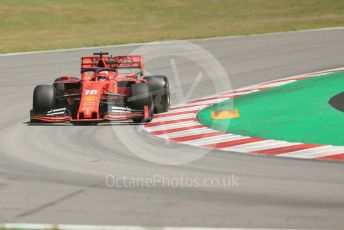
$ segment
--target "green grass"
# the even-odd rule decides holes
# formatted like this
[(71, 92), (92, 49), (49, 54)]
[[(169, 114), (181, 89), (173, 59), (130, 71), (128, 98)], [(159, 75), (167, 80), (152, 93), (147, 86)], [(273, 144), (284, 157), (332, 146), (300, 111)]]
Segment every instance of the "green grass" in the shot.
[[(200, 111), (197, 116), (200, 122), (211, 128), (240, 135), (270, 139), (284, 140), (292, 142), (298, 142), (314, 144), (327, 144), (344, 146), (344, 113), (334, 108), (329, 104), (329, 100), (336, 95), (343, 92), (344, 78), (344, 72), (340, 72), (312, 78), (270, 89), (246, 95), (240, 96), (232, 100), (217, 104)], [(212, 120), (210, 114), (212, 110), (222, 110), (233, 106), (234, 103), (234, 108), (239, 109), (240, 117), (232, 120)]]
[(172, 0), (96, 0), (0, 0), (0, 53), (77, 47), (92, 46), (174, 39), (197, 38), (230, 35), (261, 33), (279, 31), (286, 31), (327, 27), (344, 26), (344, 0)]
[[(28, 229), (18, 228), (6, 228), (0, 227), (0, 230), (26, 230)], [(48, 230), (60, 230), (57, 228), (53, 228), (51, 229), (45, 229)]]

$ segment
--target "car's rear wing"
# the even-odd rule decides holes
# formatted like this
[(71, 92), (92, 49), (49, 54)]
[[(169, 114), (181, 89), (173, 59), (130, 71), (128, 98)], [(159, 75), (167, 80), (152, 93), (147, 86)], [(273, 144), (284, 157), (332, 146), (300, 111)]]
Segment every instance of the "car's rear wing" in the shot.
[(89, 68), (102, 67), (106, 67), (105, 60), (102, 59), (105, 57), (100, 58), (99, 56), (90, 56), (86, 57), (82, 57), (81, 60), (81, 69)]
[(143, 57), (138, 55), (134, 55), (130, 56), (120, 56), (110, 57), (108, 61), (108, 63), (110, 68), (139, 68), (143, 69)]
[(138, 55), (124, 56), (109, 56), (108, 53), (101, 52), (99, 53), (95, 53), (93, 54), (97, 56), (92, 56), (82, 57), (81, 60), (81, 67), (82, 69), (89, 68), (94, 68), (98, 67), (105, 68), (140, 68), (142, 73), (143, 71), (143, 57)]

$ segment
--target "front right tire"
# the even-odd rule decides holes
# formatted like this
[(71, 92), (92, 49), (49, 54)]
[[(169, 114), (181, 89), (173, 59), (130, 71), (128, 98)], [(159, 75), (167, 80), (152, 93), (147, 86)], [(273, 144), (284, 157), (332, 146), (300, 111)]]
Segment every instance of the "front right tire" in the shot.
[(138, 110), (144, 111), (145, 106), (148, 106), (149, 113), (148, 117), (141, 116), (133, 118), (132, 120), (136, 123), (146, 122), (150, 122), (153, 118), (153, 114), (154, 108), (152, 96), (151, 92), (148, 85), (144, 83), (137, 83), (139, 84), (135, 84), (131, 85), (130, 90), (131, 95), (128, 99), (128, 103), (129, 107), (133, 109)]
[(166, 112), (169, 110), (170, 106), (170, 95), (169, 82), (167, 77), (163, 75), (157, 75), (153, 76), (147, 76), (143, 78), (147, 81), (147, 82), (152, 93), (154, 108), (154, 113), (161, 113)]

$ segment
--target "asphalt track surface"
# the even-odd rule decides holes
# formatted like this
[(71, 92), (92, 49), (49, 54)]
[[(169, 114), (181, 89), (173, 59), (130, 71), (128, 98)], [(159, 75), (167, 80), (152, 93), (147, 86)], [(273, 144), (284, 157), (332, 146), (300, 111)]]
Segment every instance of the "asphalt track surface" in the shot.
[[(48, 83), (61, 74), (78, 74), (80, 56), (90, 54), (90, 50), (81, 50), (0, 57), (1, 84), (0, 91), (0, 222), (120, 225), (165, 226), (234, 227), (340, 228), (343, 224), (344, 212), (344, 164), (339, 162), (326, 162), (247, 155), (243, 154), (213, 151), (195, 162), (178, 166), (165, 166), (144, 161), (128, 150), (117, 137), (111, 126), (27, 126), (33, 87), (40, 83)], [(214, 55), (227, 70), (234, 89), (268, 80), (344, 66), (344, 29), (302, 32), (193, 41)], [(219, 178), (234, 175), (238, 178), (238, 186), (230, 188), (209, 187), (205, 188), (187, 187), (168, 187), (161, 184), (151, 187), (138, 188), (108, 187), (105, 183), (105, 175), (125, 176), (135, 178), (163, 175), (168, 178), (185, 177), (201, 179), (211, 177)], [(153, 146), (152, 151), (163, 152), (165, 148), (175, 148), (176, 153), (197, 154), (198, 148), (170, 145), (147, 136), (140, 137)], [(182, 85), (186, 91), (193, 81), (195, 70), (181, 64), (178, 68), (183, 72)], [(115, 127), (135, 145), (137, 126), (123, 124)], [(168, 73), (168, 64), (157, 61), (147, 66), (151, 72)], [(192, 98), (196, 99), (205, 96), (209, 82), (201, 80)], [(136, 46), (124, 46), (107, 49), (112, 53), (123, 54), (131, 52)], [(174, 93), (171, 102), (175, 103)], [(176, 88), (172, 83), (172, 92)]]

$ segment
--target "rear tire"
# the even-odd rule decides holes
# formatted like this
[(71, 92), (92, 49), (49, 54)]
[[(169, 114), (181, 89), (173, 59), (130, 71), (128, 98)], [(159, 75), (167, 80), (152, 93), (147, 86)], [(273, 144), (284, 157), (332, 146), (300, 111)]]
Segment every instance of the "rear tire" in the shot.
[(143, 78), (148, 81), (147, 82), (152, 93), (153, 99), (154, 109), (154, 113), (161, 113), (166, 112), (169, 110), (170, 106), (170, 97), (169, 82), (167, 77), (162, 75), (156, 75), (154, 76), (147, 76)]
[(40, 85), (35, 87), (33, 95), (33, 110), (36, 112), (45, 112), (55, 107), (56, 95), (56, 91), (54, 86), (50, 85)]

